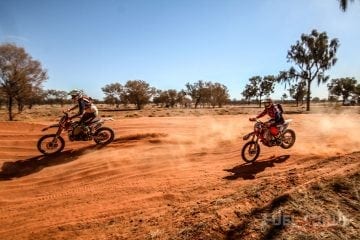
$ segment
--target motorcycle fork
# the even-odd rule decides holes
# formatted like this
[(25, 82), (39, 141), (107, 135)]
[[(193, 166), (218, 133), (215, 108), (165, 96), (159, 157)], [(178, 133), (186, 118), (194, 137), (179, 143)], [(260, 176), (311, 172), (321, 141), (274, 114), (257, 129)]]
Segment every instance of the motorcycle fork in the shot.
[(257, 143), (259, 138), (255, 135), (257, 134), (254, 134), (252, 138), (252, 142), (253, 141)]
[(63, 129), (60, 125), (56, 133), (56, 137), (53, 139), (52, 143), (56, 143), (58, 138), (61, 134)]
[[(258, 143), (259, 138), (258, 137), (255, 133), (252, 137), (251, 141), (256, 142), (254, 143)], [(253, 144), (250, 148), (249, 150), (250, 152), (255, 151), (256, 151), (257, 145), (255, 144)]]

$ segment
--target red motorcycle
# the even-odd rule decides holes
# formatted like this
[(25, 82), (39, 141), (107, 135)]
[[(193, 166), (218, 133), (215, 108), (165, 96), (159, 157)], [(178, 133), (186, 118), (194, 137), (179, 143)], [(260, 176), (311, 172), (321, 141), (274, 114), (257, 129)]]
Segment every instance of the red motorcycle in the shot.
[(60, 119), (58, 124), (53, 124), (41, 130), (45, 131), (51, 128), (58, 128), (56, 134), (48, 134), (43, 136), (38, 140), (37, 147), (39, 151), (45, 155), (55, 154), (61, 152), (65, 146), (65, 142), (61, 134), (63, 131), (67, 131), (69, 140), (72, 141), (89, 141), (94, 140), (96, 144), (105, 145), (111, 143), (114, 139), (114, 132), (111, 128), (107, 127), (102, 127), (105, 121), (113, 119), (110, 118), (96, 119), (86, 125), (88, 126), (80, 125), (77, 121), (75, 122), (71, 121), (68, 115), (65, 111), (64, 114)]
[[(258, 142), (259, 140), (264, 145), (268, 147), (280, 146), (282, 148), (286, 149), (290, 148), (294, 145), (296, 138), (295, 132), (291, 129), (288, 129), (289, 123), (293, 120), (289, 119), (284, 122), (284, 124), (279, 125), (276, 127), (272, 127), (268, 128), (265, 123), (259, 120), (255, 120), (256, 122), (254, 126), (254, 131), (244, 136), (243, 140), (247, 141), (252, 136), (251, 140), (244, 145), (241, 152), (242, 159), (246, 162), (254, 162), (258, 157), (260, 153), (260, 146)], [(274, 135), (278, 135), (279, 136), (275, 138)]]

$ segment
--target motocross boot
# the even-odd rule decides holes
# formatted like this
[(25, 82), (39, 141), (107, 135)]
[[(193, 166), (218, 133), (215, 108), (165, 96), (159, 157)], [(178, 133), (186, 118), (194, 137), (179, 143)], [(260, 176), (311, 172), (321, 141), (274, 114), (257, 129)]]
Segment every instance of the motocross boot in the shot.
[(281, 145), (282, 142), (281, 133), (280, 131), (275, 137), (274, 135), (275, 142), (276, 140), (276, 145)]
[(84, 122), (81, 126), (82, 132), (83, 140), (86, 141), (91, 139), (91, 131), (89, 126), (87, 126)]

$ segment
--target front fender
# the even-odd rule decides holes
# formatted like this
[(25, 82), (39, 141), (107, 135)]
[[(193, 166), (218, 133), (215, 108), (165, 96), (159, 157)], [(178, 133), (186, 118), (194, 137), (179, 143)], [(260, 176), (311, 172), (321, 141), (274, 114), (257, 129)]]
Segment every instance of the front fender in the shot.
[(246, 134), (243, 138), (243, 140), (248, 140), (253, 134), (254, 136), (254, 132), (250, 132), (252, 133)]
[(54, 125), (51, 125), (47, 127), (42, 129), (42, 131), (45, 131), (51, 128), (57, 128), (61, 125), (57, 124), (52, 124)]

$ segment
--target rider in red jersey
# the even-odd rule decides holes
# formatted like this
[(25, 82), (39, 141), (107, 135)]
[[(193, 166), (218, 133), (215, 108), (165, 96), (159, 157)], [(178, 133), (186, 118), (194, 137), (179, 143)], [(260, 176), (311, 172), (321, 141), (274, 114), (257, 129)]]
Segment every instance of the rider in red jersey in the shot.
[(282, 124), (284, 123), (284, 119), (282, 115), (283, 110), (280, 104), (274, 104), (272, 100), (268, 98), (263, 101), (265, 108), (263, 111), (254, 118), (249, 119), (250, 121), (254, 121), (258, 118), (260, 118), (266, 115), (268, 115), (271, 119), (264, 124), (269, 128), (271, 133), (275, 138), (278, 137), (279, 133), (277, 126)]

